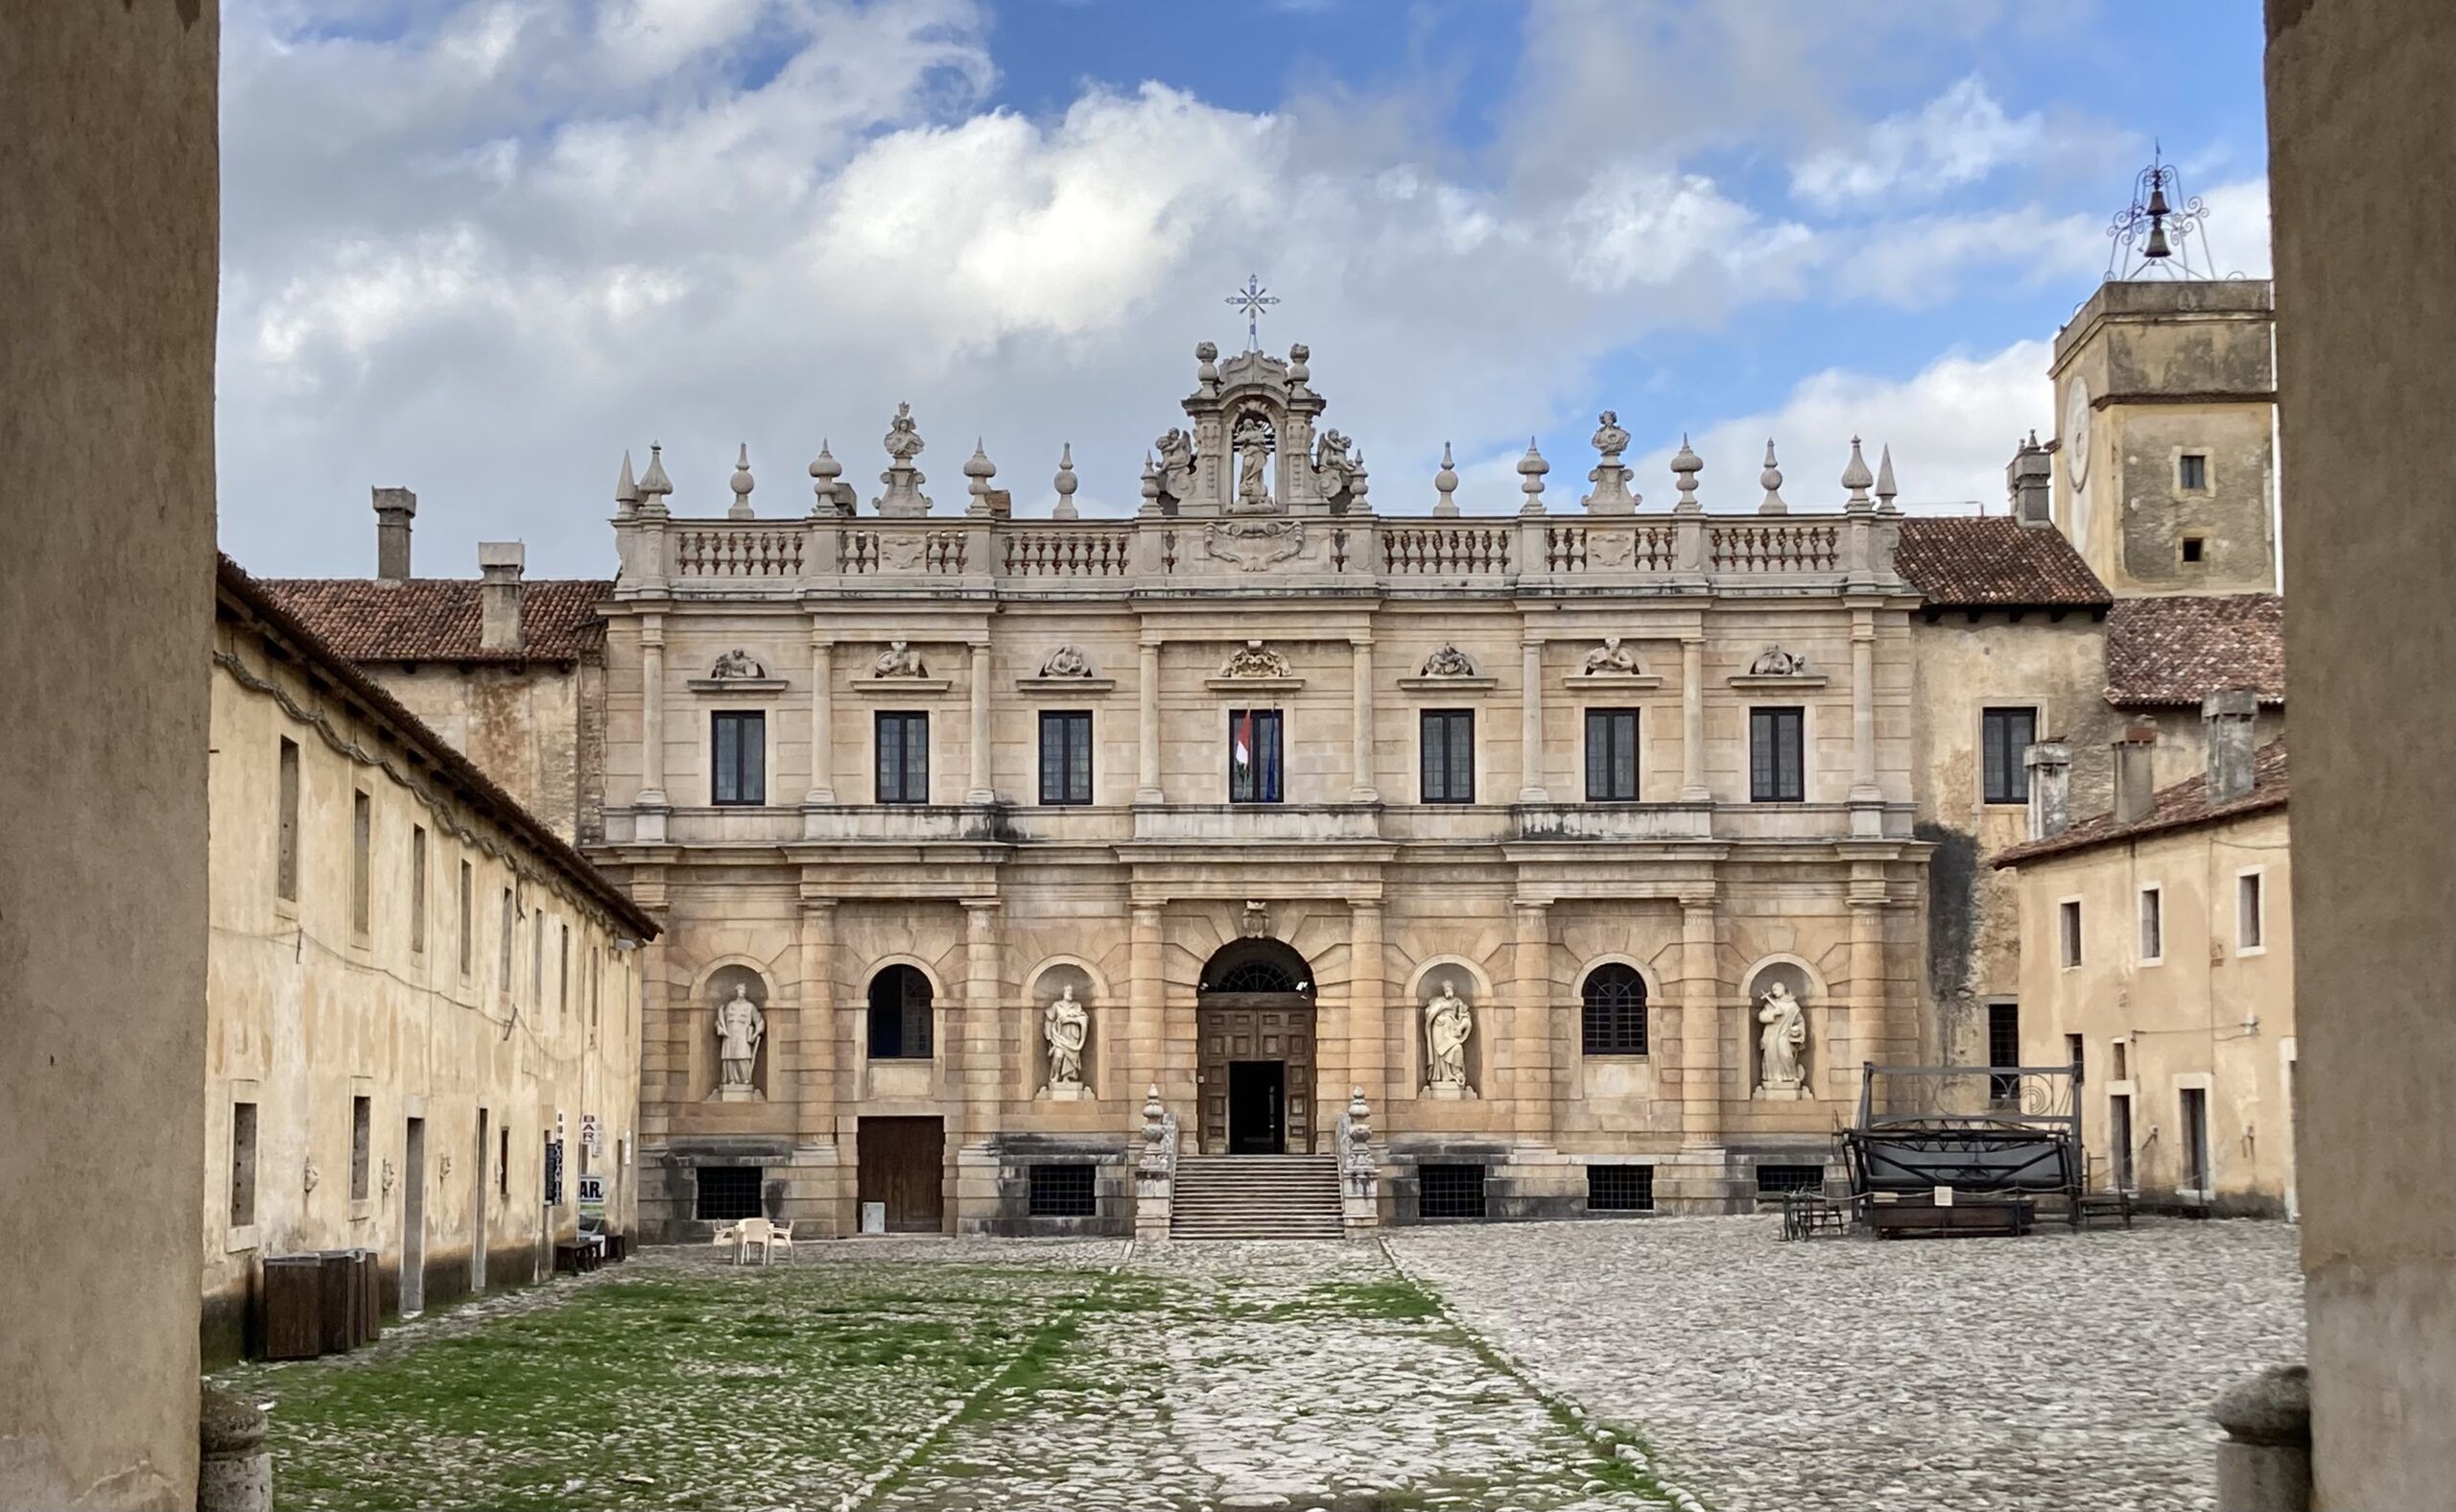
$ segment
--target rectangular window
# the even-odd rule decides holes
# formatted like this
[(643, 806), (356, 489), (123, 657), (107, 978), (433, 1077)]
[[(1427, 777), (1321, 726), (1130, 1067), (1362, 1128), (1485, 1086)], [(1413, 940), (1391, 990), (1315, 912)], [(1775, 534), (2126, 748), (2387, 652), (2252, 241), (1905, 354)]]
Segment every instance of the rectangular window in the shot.
[(1799, 802), (1804, 800), (1804, 710), (1797, 707), (1754, 708), (1751, 713), (1751, 799), (1755, 802)]
[(1638, 710), (1631, 708), (1603, 708), (1585, 711), (1586, 797), (1589, 802), (1636, 801), (1639, 793)]
[(411, 948), (413, 953), (423, 954), (427, 948), (428, 892), (428, 836), (423, 826), (413, 825), (412, 838)]
[(880, 712), (876, 717), (875, 730), (877, 760), (876, 802), (883, 804), (926, 804), (929, 800), (929, 753), (928, 714), (918, 712)]
[(2205, 1195), (2211, 1192), (2206, 1090), (2186, 1087), (2179, 1092), (2183, 1144), (2181, 1153), (2183, 1168), (2181, 1186), (2184, 1191)]
[(515, 904), (513, 891), (508, 887), (501, 891), (499, 929), (499, 959), (496, 982), (497, 990), (508, 997), (511, 993), (515, 945)]
[(2130, 1192), (2136, 1189), (2133, 1133), (2132, 1097), (2118, 1094), (2111, 1097), (2109, 1102), (2109, 1136), (2112, 1186), (2116, 1191)]
[(2128, 1053), (2128, 1042), (2118, 1039), (2111, 1042), (2111, 1066), (2112, 1079), (2119, 1082), (2129, 1079)]
[(352, 926), (355, 933), (365, 935), (371, 931), (371, 796), (362, 791), (354, 793), (352, 851)]
[(1420, 717), (1420, 731), (1422, 779), (1421, 801), (1429, 804), (1466, 804), (1475, 802), (1474, 740), (1474, 715), (1472, 710), (1425, 710)]
[(2205, 560), (2205, 538), (2197, 536), (2186, 536), (2181, 540), (2181, 560), (2186, 564), (2198, 564)]
[(1795, 1164), (1759, 1164), (1755, 1167), (1756, 1189), (1759, 1197), (1777, 1196), (1795, 1192), (1822, 1193), (1825, 1183), (1825, 1169), (1820, 1165)]
[(2140, 958), (2144, 964), (2162, 960), (2162, 890), (2159, 886), (2140, 888), (2138, 895), (2138, 944)]
[(1031, 1217), (1092, 1217), (1098, 1215), (1095, 1167), (1089, 1163), (1037, 1164), (1028, 1168), (1027, 1214)]
[(2025, 707), (1992, 707), (1982, 710), (1983, 801), (1992, 804), (2026, 804), (2030, 795), (2024, 760), (2026, 748), (2037, 742), (2037, 709)]
[(1419, 1217), (1426, 1219), (1486, 1217), (1485, 1167), (1476, 1164), (1428, 1164), (1419, 1167)]
[(354, 1096), (351, 1100), (352, 1114), (350, 1180), (349, 1194), (352, 1201), (367, 1200), (370, 1194), (371, 1137), (371, 1098), (364, 1096)]
[(700, 1165), (697, 1169), (697, 1203), (694, 1216), (700, 1220), (731, 1222), (762, 1216), (763, 1168)]
[(2083, 1084), (2085, 1074), (2085, 1042), (2083, 1034), (2067, 1033), (2065, 1037), (2066, 1048), (2066, 1062), (2072, 1068), (2073, 1083), (2076, 1088)]
[(1277, 803), (1282, 801), (1284, 716), (1278, 709), (1241, 709), (1229, 711), (1230, 770), (1229, 798), (1232, 803)]
[(2208, 486), (2208, 460), (2205, 454), (2184, 453), (2178, 457), (2178, 486), (2183, 491), (2205, 491)]
[(559, 934), (557, 982), (558, 1010), (567, 1013), (570, 1006), (570, 979), (571, 944), (569, 924), (565, 922), (558, 925)]
[(1042, 711), (1039, 716), (1040, 764), (1040, 802), (1044, 805), (1083, 805), (1093, 802), (1092, 715), (1087, 711)]
[(459, 910), (459, 965), (461, 976), (469, 976), (474, 969), (473, 869), (470, 862), (462, 861), (460, 867)]
[[(1988, 1042), (1989, 1065), (1994, 1068), (2017, 1068), (2020, 1063), (2020, 1040), (2019, 1004), (1998, 1002), (1988, 1004)], [(2000, 1103), (2018, 1097), (2019, 1077), (2006, 1070), (1999, 1070), (1990, 1077), (1990, 1099)]]
[(250, 1227), (255, 1221), (257, 1122), (257, 1105), (253, 1102), (233, 1102), (229, 1205), (229, 1225), (234, 1228)]
[(508, 1124), (500, 1130), (497, 1156), (497, 1176), (498, 1195), (505, 1198), (509, 1197), (509, 1162), (511, 1131)]
[(2264, 949), (2264, 905), (2262, 873), (2248, 872), (2239, 875), (2237, 881), (2237, 953)]
[(713, 778), (712, 800), (716, 805), (753, 806), (765, 804), (765, 715), (758, 711), (718, 711), (712, 714)]
[(2083, 934), (2081, 902), (2075, 899), (2062, 901), (2058, 910), (2061, 962), (2066, 969), (2078, 967), (2083, 961)]
[(1588, 1185), (1587, 1209), (1591, 1212), (1621, 1212), (1651, 1211), (1655, 1207), (1653, 1190), (1654, 1168), (1650, 1165), (1589, 1165), (1586, 1169)]
[(279, 741), (276, 891), (279, 898), (294, 902), (297, 899), (300, 794), (299, 746), (284, 737)]

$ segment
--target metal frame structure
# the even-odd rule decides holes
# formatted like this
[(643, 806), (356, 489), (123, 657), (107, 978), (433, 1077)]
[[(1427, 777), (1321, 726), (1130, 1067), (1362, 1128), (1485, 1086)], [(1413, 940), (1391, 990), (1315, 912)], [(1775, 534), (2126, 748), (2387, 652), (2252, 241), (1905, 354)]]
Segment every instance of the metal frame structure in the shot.
[(2068, 1222), (2077, 1225), (2081, 1214), (2083, 1174), (2077, 1067), (1886, 1066), (1865, 1063), (1857, 1125), (1842, 1133), (1855, 1200), (1866, 1202), (1881, 1193), (1899, 1197), (1930, 1196), (1939, 1186), (1974, 1196), (2061, 1196)]

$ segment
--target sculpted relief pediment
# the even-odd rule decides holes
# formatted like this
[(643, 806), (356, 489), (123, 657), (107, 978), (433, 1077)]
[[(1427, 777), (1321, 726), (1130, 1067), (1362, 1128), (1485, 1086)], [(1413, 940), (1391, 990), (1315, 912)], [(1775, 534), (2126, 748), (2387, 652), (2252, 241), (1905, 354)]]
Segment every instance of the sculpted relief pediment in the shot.
[(1309, 542), (1306, 527), (1300, 522), (1284, 519), (1244, 519), (1222, 521), (1205, 526), (1203, 536), (1205, 555), (1233, 564), (1244, 572), (1258, 571), (1303, 555)]

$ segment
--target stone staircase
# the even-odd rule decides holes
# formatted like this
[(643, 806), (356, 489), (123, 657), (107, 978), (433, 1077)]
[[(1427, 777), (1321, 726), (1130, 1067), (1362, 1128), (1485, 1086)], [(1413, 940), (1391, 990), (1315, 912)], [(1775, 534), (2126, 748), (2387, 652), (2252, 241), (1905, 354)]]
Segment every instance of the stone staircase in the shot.
[(1169, 1232), (1173, 1239), (1232, 1240), (1336, 1240), (1343, 1236), (1341, 1190), (1337, 1157), (1331, 1155), (1180, 1156), (1176, 1163)]

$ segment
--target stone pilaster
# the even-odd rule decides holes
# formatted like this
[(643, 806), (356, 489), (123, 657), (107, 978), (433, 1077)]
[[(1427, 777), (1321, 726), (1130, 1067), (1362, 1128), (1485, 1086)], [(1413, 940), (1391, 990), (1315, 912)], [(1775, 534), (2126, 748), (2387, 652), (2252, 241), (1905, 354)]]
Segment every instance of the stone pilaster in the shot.
[(1122, 1065), (1112, 1075), (1122, 1074), (1126, 1084), (1161, 1085), (1163, 1076), (1165, 1018), (1162, 921), (1163, 910), (1157, 903), (1137, 903), (1132, 908), (1129, 946), (1127, 1040)]
[(808, 805), (824, 805), (836, 802), (833, 785), (834, 710), (832, 644), (826, 631), (815, 621), (810, 628), (811, 678), (811, 775), (804, 801)]
[(834, 983), (835, 901), (804, 895), (800, 901), (797, 933), (800, 977), (791, 1081), (796, 1094), (796, 1143), (805, 1146), (828, 1143), (833, 1137), (836, 1011)]
[(969, 781), (964, 802), (968, 805), (988, 805), (996, 802), (991, 767), (990, 720), (990, 690), (991, 649), (985, 642), (969, 644), (967, 661), (969, 691)]
[(1680, 1001), (1681, 1049), (1680, 1088), (1684, 1146), (1708, 1149), (1722, 1145), (1723, 1063), (1727, 1036), (1717, 961), (1719, 920), (1714, 893), (1683, 894)]
[(1369, 637), (1358, 637), (1352, 641), (1353, 673), (1352, 698), (1352, 802), (1365, 804), (1380, 802), (1374, 768), (1375, 740), (1374, 736), (1375, 709), (1373, 675), (1373, 644)]
[(1876, 756), (1874, 662), (1874, 610), (1863, 607), (1854, 609), (1852, 625), (1853, 780), (1848, 800), (1853, 807), (1852, 827), (1854, 835), (1873, 837), (1880, 832), (1882, 794), (1877, 780)]
[(1347, 1056), (1344, 1079), (1334, 1074), (1327, 1046), (1320, 1048), (1323, 1064), (1322, 1081), (1330, 1092), (1316, 1106), (1326, 1108), (1337, 1106), (1340, 1093), (1361, 1086), (1370, 1099), (1381, 1100), (1388, 1098), (1389, 1073), (1387, 1062), (1387, 966), (1384, 952), (1384, 912), (1380, 897), (1351, 902), (1351, 979), (1344, 1051)]
[(1683, 638), (1682, 649), (1683, 721), (1683, 772), (1680, 800), (1685, 803), (1700, 803), (1712, 801), (1704, 771), (1704, 728), (1703, 639), (1693, 635)]
[(961, 1065), (956, 1085), (967, 1141), (975, 1141), (999, 1132), (1006, 1069), (1009, 1059), (1004, 1044), (1004, 976), (1001, 901), (993, 898), (963, 900), (966, 923), (966, 971)]
[(1546, 1144), (1551, 1140), (1551, 1016), (1553, 1005), (1549, 921), (1546, 904), (1522, 900), (1514, 904), (1514, 1003), (1511, 1030), (1512, 1073), (1505, 1083), (1489, 1075), (1488, 1096), (1504, 1093), (1516, 1099), (1514, 1125), (1521, 1138)]
[(1522, 642), (1522, 732), (1521, 736), (1522, 786), (1518, 801), (1536, 805), (1549, 800), (1546, 783), (1543, 721), (1543, 640), (1529, 633)]
[(665, 789), (664, 715), (664, 630), (662, 614), (649, 613), (641, 616), (642, 695), (641, 716), (642, 750), (642, 778), (636, 803), (641, 808), (660, 808), (669, 803)]
[(1163, 801), (1159, 705), (1161, 664), (1161, 644), (1147, 635), (1141, 642), (1138, 673), (1139, 777), (1136, 803), (1155, 804)]

